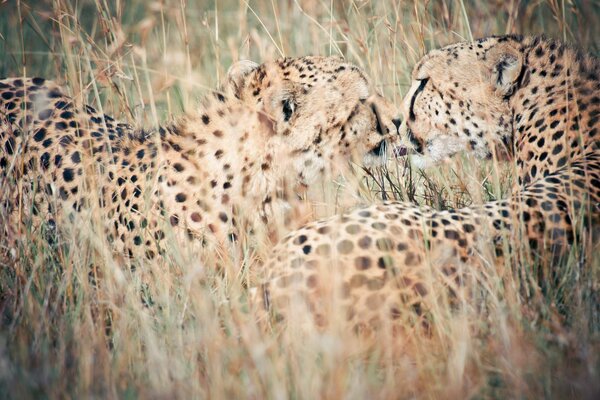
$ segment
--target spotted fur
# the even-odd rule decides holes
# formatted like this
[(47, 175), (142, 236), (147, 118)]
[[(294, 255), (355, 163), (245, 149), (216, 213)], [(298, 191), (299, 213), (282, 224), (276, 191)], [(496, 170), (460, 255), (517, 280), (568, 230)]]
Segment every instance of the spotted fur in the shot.
[(152, 259), (164, 251), (166, 236), (173, 237), (186, 246), (235, 243), (238, 237), (268, 223), (278, 211), (293, 208), (298, 191), (319, 179), (338, 173), (353, 159), (359, 161), (364, 157), (377, 161), (385, 156), (386, 143), (396, 141), (398, 126), (393, 107), (374, 91), (363, 72), (357, 67), (336, 57), (304, 57), (282, 59), (260, 65), (246, 61), (233, 65), (222, 89), (205, 97), (197, 109), (174, 123), (152, 131), (140, 131), (86, 106), (81, 106), (53, 82), (42, 78), (0, 80), (0, 166), (3, 213), (9, 219), (8, 228), (19, 233), (31, 226), (36, 230), (53, 230), (67, 219), (74, 221), (101, 221), (109, 244), (116, 254), (131, 257), (142, 255)]
[(556, 41), (535, 37), (503, 36), (456, 44), (430, 52), (413, 69), (414, 84), (405, 99), (403, 107), (416, 164), (428, 165), (465, 149), (485, 158), (493, 154), (511, 157), (516, 166), (516, 184), (511, 198), (455, 210), (440, 211), (399, 202), (389, 202), (364, 208), (339, 216), (311, 223), (288, 235), (275, 249), (265, 268), (266, 278), (253, 296), (258, 310), (267, 310), (279, 318), (296, 319), (294, 304), (302, 304), (309, 309), (317, 326), (330, 326), (339, 320), (359, 331), (389, 327), (393, 333), (402, 330), (409, 318), (424, 321), (439, 299), (465, 299), (463, 294), (472, 292), (478, 277), (489, 268), (547, 263), (550, 268), (575, 242), (591, 249), (597, 239), (600, 214), (600, 122), (600, 63), (594, 58)]

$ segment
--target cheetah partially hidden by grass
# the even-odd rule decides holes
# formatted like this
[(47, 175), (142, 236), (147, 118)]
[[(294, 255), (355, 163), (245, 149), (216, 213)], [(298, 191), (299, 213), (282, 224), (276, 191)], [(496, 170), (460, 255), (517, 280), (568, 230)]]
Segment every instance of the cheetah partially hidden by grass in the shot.
[(360, 68), (335, 57), (303, 57), (282, 59), (259, 65), (245, 60), (234, 65), (221, 89), (205, 97), (196, 111), (167, 126), (151, 131), (139, 131), (87, 106), (79, 106), (56, 85), (42, 78), (0, 80), (0, 169), (4, 229), (18, 233), (30, 227), (36, 232), (57, 230), (67, 218), (79, 225), (99, 220), (109, 245), (115, 254), (127, 257), (157, 257), (164, 249), (165, 235), (188, 246), (237, 242), (239, 236), (270, 222), (278, 211), (292, 208), (300, 190), (320, 178), (340, 172), (351, 160), (376, 162), (386, 156), (386, 150), (398, 137), (399, 120), (395, 119), (394, 108), (375, 92)]
[(470, 292), (477, 276), (492, 268), (539, 263), (552, 263), (566, 254), (575, 242), (589, 249), (596, 246), (600, 214), (600, 64), (598, 60), (556, 41), (538, 37), (503, 36), (456, 44), (429, 53), (414, 67), (412, 87), (402, 104), (409, 138), (414, 148), (413, 160), (419, 165), (428, 165), (465, 149), (485, 158), (502, 155), (511, 157), (516, 165), (516, 182), (511, 198), (460, 209), (442, 211), (400, 202), (387, 202), (308, 224), (287, 236), (275, 249), (265, 268), (266, 276), (253, 298), (259, 310), (267, 310), (277, 319), (292, 321), (299, 317), (295, 307), (309, 310), (310, 320), (320, 327), (341, 323), (358, 331), (383, 330), (394, 333), (405, 328), (407, 320), (427, 322), (426, 315), (439, 300), (466, 299), (461, 294)]

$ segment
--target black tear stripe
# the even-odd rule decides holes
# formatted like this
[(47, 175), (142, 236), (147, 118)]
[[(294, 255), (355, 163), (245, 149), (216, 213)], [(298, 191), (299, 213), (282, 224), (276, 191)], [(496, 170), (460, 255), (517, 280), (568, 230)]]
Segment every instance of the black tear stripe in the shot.
[(420, 84), (416, 91), (414, 93), (411, 99), (410, 107), (409, 112), (409, 117), (411, 121), (415, 121), (416, 117), (414, 113), (414, 105), (416, 98), (419, 93), (423, 91), (426, 85), (429, 80), (429, 78), (425, 78), (425, 79), (420, 80)]
[(374, 103), (372, 103), (371, 106), (371, 108), (375, 116), (376, 120), (376, 129), (379, 134), (383, 136), (385, 134), (382, 127), (379, 115), (377, 111), (377, 109)]

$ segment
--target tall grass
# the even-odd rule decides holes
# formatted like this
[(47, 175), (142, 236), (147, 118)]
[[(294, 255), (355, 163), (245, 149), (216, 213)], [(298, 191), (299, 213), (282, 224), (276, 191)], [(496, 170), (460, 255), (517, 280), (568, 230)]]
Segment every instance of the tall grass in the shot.
[[(166, 258), (150, 263), (141, 260), (134, 271), (120, 269), (90, 222), (90, 229), (66, 229), (55, 244), (39, 232), (21, 231), (26, 240), (18, 240), (13, 229), (0, 219), (0, 368), (0, 397), (217, 398), (490, 398), (593, 397), (600, 389), (598, 278), (600, 266), (599, 249), (592, 250), (584, 261), (574, 255), (553, 267), (559, 282), (546, 273), (547, 285), (531, 285), (527, 296), (518, 285), (537, 273), (524, 264), (519, 275), (493, 270), (485, 279), (483, 307), (465, 307), (438, 319), (437, 335), (413, 335), (392, 352), (383, 344), (364, 352), (350, 335), (334, 332), (285, 335), (262, 332), (248, 311), (246, 275), (236, 273), (246, 254), (226, 260), (232, 273), (220, 273), (197, 263), (193, 249), (170, 248)], [(230, 63), (239, 59), (261, 60), (306, 54), (341, 55), (363, 67), (383, 94), (398, 104), (410, 83), (411, 66), (429, 49), (462, 39), (502, 33), (544, 34), (576, 43), (594, 54), (600, 53), (600, 8), (596, 1), (404, 1), (230, 0), (196, 1), (93, 0), (13, 1), (0, 2), (0, 76), (43, 76), (61, 82), (75, 99), (138, 126), (155, 126), (194, 108), (197, 99), (220, 81)], [(324, 201), (313, 203), (316, 215), (327, 215), (356, 204), (388, 199), (399, 199), (441, 208), (458, 207), (505, 196), (511, 185), (511, 168), (491, 163), (483, 164), (466, 156), (422, 174), (394, 161), (382, 170), (356, 171), (363, 185), (350, 203), (335, 196), (343, 180), (322, 188)]]

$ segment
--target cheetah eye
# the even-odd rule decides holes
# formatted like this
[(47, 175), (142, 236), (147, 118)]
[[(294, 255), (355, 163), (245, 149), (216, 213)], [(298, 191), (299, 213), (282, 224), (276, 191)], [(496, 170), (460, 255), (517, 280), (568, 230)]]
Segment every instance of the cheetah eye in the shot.
[(295, 105), (292, 99), (287, 99), (282, 101), (282, 109), (284, 117), (284, 121), (286, 122), (290, 120), (293, 113), (295, 109)]

